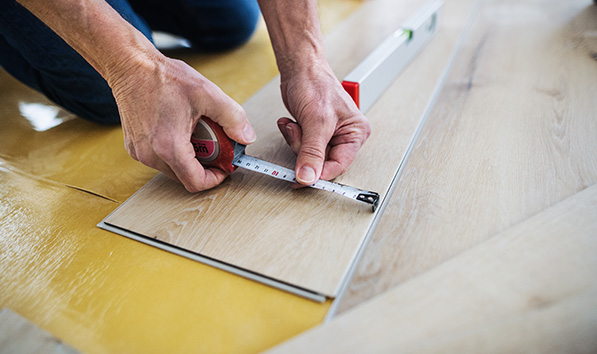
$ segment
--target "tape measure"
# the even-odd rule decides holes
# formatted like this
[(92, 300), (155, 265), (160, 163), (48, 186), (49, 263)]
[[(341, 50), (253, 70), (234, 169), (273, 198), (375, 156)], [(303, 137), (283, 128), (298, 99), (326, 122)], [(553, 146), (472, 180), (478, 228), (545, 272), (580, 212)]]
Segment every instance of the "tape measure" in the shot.
[[(218, 168), (228, 173), (232, 172), (238, 167), (267, 175), (271, 177), (298, 184), (294, 171), (290, 169), (244, 154), (246, 146), (228, 138), (219, 124), (206, 117), (201, 117), (192, 135), (191, 139), (197, 158), (203, 165)], [(379, 193), (363, 190), (353, 187), (320, 179), (309, 187), (335, 193), (372, 206), (372, 211), (376, 211), (379, 201)]]

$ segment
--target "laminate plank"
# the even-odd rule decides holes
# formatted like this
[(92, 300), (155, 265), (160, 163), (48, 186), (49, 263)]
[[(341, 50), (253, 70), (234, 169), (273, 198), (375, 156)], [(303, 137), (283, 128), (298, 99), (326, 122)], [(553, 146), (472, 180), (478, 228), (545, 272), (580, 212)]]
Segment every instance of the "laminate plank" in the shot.
[(381, 353), (409, 352), (418, 353), (533, 353), (593, 353), (597, 351), (597, 286), (595, 271), (597, 265), (597, 185), (594, 185), (490, 239), (428, 272), (392, 289), (381, 295), (340, 315), (328, 323), (317, 327), (294, 338), (273, 349), (269, 353), (303, 353), (307, 352), (328, 353), (354, 352)]
[(48, 332), (42, 329), (18, 314), (5, 308), (0, 311), (0, 354), (36, 354), (40, 353), (49, 354), (77, 354), (79, 352), (61, 341)]
[(490, 1), (484, 2), (434, 108), (406, 165), (389, 204), (367, 248), (346, 294), (340, 303), (338, 312), (344, 311), (394, 286), (419, 275), (456, 255), (597, 182), (597, 60), (597, 7), (588, 1)]
[(0, 293), (0, 308), (9, 308), (83, 352), (90, 353), (160, 354), (167, 353), (255, 353), (260, 352), (322, 322), (330, 303), (321, 304), (284, 293), (211, 267), (203, 265), (95, 228), (95, 223), (117, 206), (114, 202), (63, 186), (59, 183), (33, 176), (0, 159)]
[[(105, 223), (194, 252), (243, 269), (330, 297), (336, 296), (356, 255), (373, 223), (375, 217), (367, 207), (330, 193), (306, 189), (291, 191), (285, 182), (239, 170), (218, 188), (193, 195), (186, 193), (181, 186), (159, 175), (105, 219)], [(463, 21), (460, 15), (440, 23), (439, 34), (379, 101), (368, 114), (374, 132), (349, 171), (336, 180), (341, 183), (377, 191), (385, 195), (403, 158), (436, 83), (446, 64)], [(346, 74), (405, 19), (420, 7), (417, 1), (372, 1), (365, 4), (328, 37), (326, 44), (329, 59), (340, 78)], [(275, 118), (288, 114), (281, 102), (277, 78), (244, 105), (259, 138), (258, 142), (248, 148), (248, 154), (285, 166), (294, 166), (294, 157), (277, 130)], [(470, 12), (472, 0), (453, 1), (454, 8)]]

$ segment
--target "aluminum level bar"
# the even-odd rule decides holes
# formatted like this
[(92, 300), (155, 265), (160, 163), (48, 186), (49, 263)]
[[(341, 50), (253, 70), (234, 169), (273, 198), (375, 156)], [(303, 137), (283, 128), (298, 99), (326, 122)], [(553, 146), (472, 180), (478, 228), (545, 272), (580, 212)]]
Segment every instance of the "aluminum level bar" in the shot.
[(374, 51), (351, 72), (345, 78), (342, 84), (355, 101), (362, 112), (367, 112), (372, 106), (431, 39), (437, 31), (438, 16), (443, 3), (442, 1), (436, 1), (424, 7), (411, 17), (398, 29), (381, 43)]

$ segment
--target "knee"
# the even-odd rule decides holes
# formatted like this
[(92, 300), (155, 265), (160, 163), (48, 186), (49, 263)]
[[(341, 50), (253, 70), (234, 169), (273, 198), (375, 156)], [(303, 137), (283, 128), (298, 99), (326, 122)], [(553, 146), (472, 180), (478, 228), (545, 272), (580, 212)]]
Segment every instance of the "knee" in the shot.
[(104, 102), (97, 101), (89, 102), (84, 102), (75, 100), (67, 102), (63, 100), (56, 100), (58, 104), (77, 116), (85, 120), (105, 125), (115, 125), (120, 124), (120, 115), (116, 103), (113, 101), (108, 100)]
[(93, 105), (86, 105), (77, 115), (86, 120), (101, 124), (108, 125), (116, 125), (121, 123), (120, 117), (117, 105), (114, 101), (108, 101), (108, 102), (92, 104)]
[(209, 22), (213, 21), (211, 26), (205, 26), (206, 31), (202, 33), (198, 33), (189, 39), (197, 49), (212, 51), (223, 51), (233, 49), (240, 46), (248, 41), (254, 32), (258, 22), (260, 13), (258, 5), (256, 0), (238, 0), (234, 1), (226, 1), (229, 5), (222, 6), (219, 10), (220, 13), (213, 17)]
[(243, 5), (235, 8), (235, 10), (230, 13), (231, 19), (235, 22), (232, 27), (233, 35), (232, 34), (228, 44), (232, 47), (231, 48), (239, 46), (245, 43), (250, 39), (256, 28), (259, 18), (260, 11), (256, 1), (252, 0), (239, 2)]
[(120, 117), (118, 107), (110, 89), (103, 82), (96, 85), (90, 83), (85, 91), (67, 90), (55, 87), (42, 89), (42, 91), (50, 99), (67, 110), (81, 118), (96, 123), (108, 125), (115, 125), (120, 123)]

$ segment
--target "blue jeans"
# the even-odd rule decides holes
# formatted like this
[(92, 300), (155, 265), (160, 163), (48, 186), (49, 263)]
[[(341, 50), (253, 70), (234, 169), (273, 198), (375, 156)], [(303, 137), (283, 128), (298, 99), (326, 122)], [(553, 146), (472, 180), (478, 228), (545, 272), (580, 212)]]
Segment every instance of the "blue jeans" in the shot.
[[(3, 1), (0, 11), (0, 66), (21, 82), (45, 95), (52, 101), (84, 119), (106, 124), (118, 124), (120, 120), (117, 106), (111, 90), (104, 79), (83, 58), (42, 22), (14, 0)], [(151, 30), (162, 31), (184, 37), (190, 41), (194, 50), (201, 51), (220, 51), (233, 48), (247, 42), (254, 30), (258, 19), (259, 9), (255, 0), (106, 0), (125, 19), (151, 40)]]

